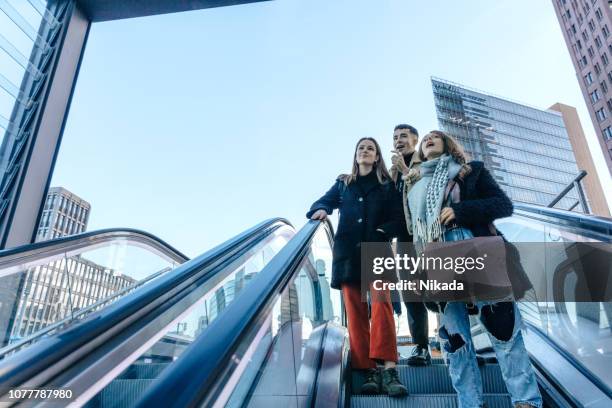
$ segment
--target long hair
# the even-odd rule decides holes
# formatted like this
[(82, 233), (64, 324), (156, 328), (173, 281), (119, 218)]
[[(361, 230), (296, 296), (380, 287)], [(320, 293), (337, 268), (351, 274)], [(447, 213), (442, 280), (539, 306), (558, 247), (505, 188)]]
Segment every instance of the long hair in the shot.
[[(441, 137), (443, 144), (443, 154), (449, 154), (457, 163), (461, 165), (461, 169), (459, 173), (459, 177), (462, 178), (471, 172), (471, 168), (468, 164), (469, 158), (460, 143), (454, 138), (445, 132), (438, 130), (433, 130), (428, 133)], [(423, 141), (420, 142), (416, 155), (420, 162), (424, 162), (427, 161), (423, 153)]]
[(376, 153), (378, 156), (378, 160), (374, 163), (373, 170), (376, 174), (379, 183), (383, 184), (391, 181), (391, 177), (388, 171), (382, 155), (379, 143), (374, 138), (368, 137), (363, 137), (357, 142), (353, 156), (353, 162), (351, 174), (345, 174), (338, 177), (347, 185), (355, 181), (359, 174), (359, 166), (356, 159), (358, 146), (362, 141), (367, 140), (373, 142), (376, 148)]

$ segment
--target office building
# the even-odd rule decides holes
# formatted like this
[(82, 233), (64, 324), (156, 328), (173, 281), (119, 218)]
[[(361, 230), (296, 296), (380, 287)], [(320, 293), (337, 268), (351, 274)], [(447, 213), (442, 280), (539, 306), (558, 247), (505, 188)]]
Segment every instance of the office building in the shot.
[(610, 174), (612, 174), (612, 65), (610, 61), (612, 57), (612, 37), (609, 32), (612, 28), (612, 13), (607, 0), (552, 0), (570, 56), (574, 66), (579, 83), (595, 129), (598, 141), (602, 149)]
[(62, 187), (51, 187), (46, 198), (36, 236), (36, 241), (43, 241), (55, 238), (77, 234), (85, 231), (88, 223), (91, 206), (88, 202)]
[[(579, 173), (575, 158), (561, 114), (553, 111), (545, 111), (514, 102), (441, 79), (432, 78), (432, 83), (438, 122), (441, 129), (456, 137), (472, 160), (482, 160), (493, 176), (513, 201), (547, 206)], [(555, 206), (556, 208), (581, 210), (577, 193), (574, 188)]]

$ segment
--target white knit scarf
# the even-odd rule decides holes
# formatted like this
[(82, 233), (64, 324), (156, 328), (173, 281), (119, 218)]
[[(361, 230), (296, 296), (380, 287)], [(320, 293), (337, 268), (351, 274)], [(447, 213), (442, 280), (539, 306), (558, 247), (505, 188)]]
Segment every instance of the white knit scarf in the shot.
[(410, 191), (408, 197), (408, 203), (410, 210), (412, 222), (412, 229), (415, 242), (425, 243), (439, 241), (443, 240), (443, 227), (440, 222), (440, 213), (443, 203), (445, 190), (449, 181), (455, 178), (462, 166), (459, 164), (448, 155), (443, 155), (438, 158), (426, 161), (421, 164), (420, 171), (420, 180), (416, 182)]

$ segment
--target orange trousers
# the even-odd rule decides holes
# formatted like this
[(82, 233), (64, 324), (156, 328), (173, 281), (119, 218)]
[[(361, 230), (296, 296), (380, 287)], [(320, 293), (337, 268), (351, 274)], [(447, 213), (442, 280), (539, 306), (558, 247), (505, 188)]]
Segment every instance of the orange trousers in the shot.
[(377, 360), (398, 362), (398, 358), (395, 325), (392, 306), (389, 292), (376, 291), (370, 288), (371, 301), (371, 319), (368, 318), (368, 304), (362, 301), (360, 289), (360, 285), (343, 284), (341, 288), (347, 315), (350, 349), (351, 347), (351, 366), (355, 369), (362, 369), (375, 368)]

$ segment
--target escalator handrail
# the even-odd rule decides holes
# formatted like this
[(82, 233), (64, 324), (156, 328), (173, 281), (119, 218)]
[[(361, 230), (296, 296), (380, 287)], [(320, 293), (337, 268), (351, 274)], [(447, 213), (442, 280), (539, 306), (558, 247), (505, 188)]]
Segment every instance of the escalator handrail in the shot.
[(177, 361), (167, 368), (136, 404), (140, 408), (157, 405), (171, 407), (193, 407), (202, 405), (207, 406), (215, 399), (213, 387), (222, 372), (229, 367), (237, 364), (234, 354), (241, 342), (243, 334), (265, 323), (263, 316), (267, 316), (274, 305), (275, 299), (281, 292), (308, 252), (312, 239), (319, 228), (326, 228), (329, 234), (333, 234), (330, 222), (309, 221), (253, 279), (249, 284), (249, 290), (243, 292), (227, 307), (221, 316), (213, 321), (208, 327), (181, 355)]
[(275, 218), (260, 223), (197, 257), (181, 265), (147, 285), (140, 287), (133, 292), (60, 332), (42, 339), (38, 342), (0, 361), (0, 395), (7, 393), (9, 389), (19, 386), (39, 373), (52, 364), (56, 363), (84, 345), (99, 339), (98, 336), (117, 328), (122, 322), (132, 319), (144, 309), (150, 309), (162, 295), (170, 292), (208, 266), (232, 256), (232, 252), (238, 249), (245, 252), (249, 249), (241, 249), (248, 243), (262, 240), (282, 225), (292, 226), (286, 219)]
[(612, 219), (598, 216), (589, 215), (563, 210), (524, 203), (513, 203), (515, 210), (522, 215), (526, 213), (548, 223), (554, 220), (555, 224), (561, 222), (562, 224), (581, 229), (608, 235), (612, 235)]
[(533, 332), (535, 333), (560, 355), (572, 365), (578, 371), (607, 396), (612, 399), (612, 389), (599, 378), (573, 355), (558, 344), (552, 339), (539, 327), (529, 322), (524, 322), (527, 327)]
[(40, 258), (52, 256), (61, 254), (78, 249), (119, 240), (125, 240), (141, 244), (155, 250), (173, 261), (181, 264), (190, 258), (166, 242), (154, 235), (147, 232), (135, 229), (123, 228), (111, 228), (88, 232), (20, 246), (3, 250), (0, 251), (0, 270), (2, 270), (23, 264), (27, 262), (33, 262)]

